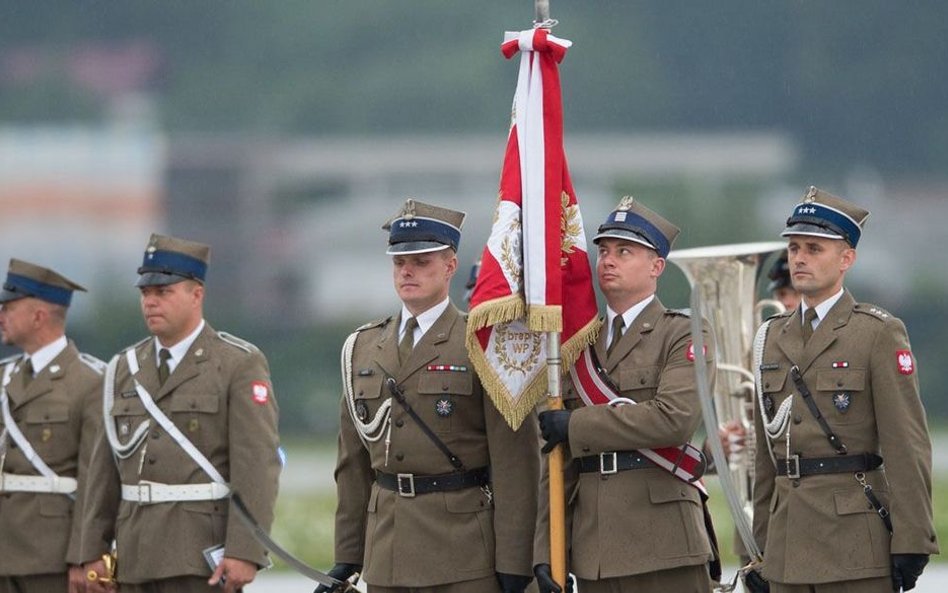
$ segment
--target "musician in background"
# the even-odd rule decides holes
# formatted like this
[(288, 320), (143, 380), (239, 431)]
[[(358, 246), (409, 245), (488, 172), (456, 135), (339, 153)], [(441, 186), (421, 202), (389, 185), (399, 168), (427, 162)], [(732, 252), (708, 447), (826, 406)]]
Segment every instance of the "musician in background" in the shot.
[[(600, 227), (594, 241), (598, 245), (597, 276), (607, 304), (607, 323), (593, 349), (614, 395), (632, 400), (639, 405), (598, 405), (571, 382), (563, 386), (564, 409), (539, 413), (545, 452), (560, 442), (566, 445), (566, 476), (568, 541), (570, 570), (577, 578), (581, 593), (712, 591), (708, 564), (716, 555), (704, 513), (699, 489), (655, 464), (639, 450), (680, 446), (688, 443), (702, 420), (693, 364), (705, 364), (712, 381), (715, 370), (712, 334), (704, 331), (705, 352), (695, 352), (691, 339), (691, 322), (685, 313), (665, 308), (655, 294), (671, 245), (680, 232), (676, 226), (631, 198), (625, 198)], [(547, 593), (561, 589), (550, 579), (547, 509), (541, 508), (537, 533), (535, 574), (541, 591)]]
[(789, 263), (793, 287), (802, 294), (802, 305), (771, 319), (762, 327), (763, 349), (754, 348), (754, 367), (757, 374), (756, 461), (754, 496), (754, 532), (764, 557), (762, 572), (773, 593), (887, 592), (912, 589), (931, 555), (939, 552), (932, 514), (931, 444), (919, 392), (917, 370), (905, 326), (898, 318), (874, 305), (857, 303), (843, 285), (845, 276), (856, 260), (856, 247), (870, 212), (854, 204), (811, 186), (801, 203), (794, 207), (782, 235), (788, 238)]

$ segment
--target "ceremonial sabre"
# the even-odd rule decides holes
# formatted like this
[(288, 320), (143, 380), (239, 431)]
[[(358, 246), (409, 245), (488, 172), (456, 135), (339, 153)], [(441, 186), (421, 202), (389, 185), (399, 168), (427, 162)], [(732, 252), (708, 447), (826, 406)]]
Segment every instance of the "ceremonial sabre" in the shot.
[(334, 588), (341, 593), (357, 591), (350, 582), (337, 579), (311, 567), (298, 559), (275, 542), (253, 517), (249, 510), (236, 492), (232, 492), (231, 499), (238, 516), (251, 531), (254, 538), (268, 550), (300, 574), (322, 585)]

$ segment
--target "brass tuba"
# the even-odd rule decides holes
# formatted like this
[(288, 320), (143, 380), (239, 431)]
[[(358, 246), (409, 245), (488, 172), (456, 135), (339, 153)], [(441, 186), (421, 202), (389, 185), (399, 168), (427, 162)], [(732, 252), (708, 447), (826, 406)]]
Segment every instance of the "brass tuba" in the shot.
[(748, 522), (752, 522), (755, 439), (754, 430), (754, 378), (751, 361), (753, 340), (765, 308), (769, 307), (778, 313), (783, 311), (782, 304), (773, 300), (757, 298), (758, 271), (762, 263), (775, 252), (785, 249), (785, 242), (760, 242), (714, 246), (672, 251), (667, 258), (683, 271), (692, 289), (700, 292), (702, 307), (701, 315), (708, 320), (715, 335), (717, 368), (717, 377), (713, 393), (713, 401), (718, 427), (707, 426), (708, 437), (716, 440), (718, 428), (733, 420), (739, 421), (746, 433), (744, 447), (730, 454), (727, 466), (734, 481), (740, 505)]

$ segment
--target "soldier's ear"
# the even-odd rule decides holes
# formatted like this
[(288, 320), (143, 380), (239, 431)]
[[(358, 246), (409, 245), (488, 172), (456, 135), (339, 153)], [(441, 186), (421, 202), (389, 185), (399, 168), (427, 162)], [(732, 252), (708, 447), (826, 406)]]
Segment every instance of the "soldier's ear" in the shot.
[(857, 257), (856, 253), (856, 249), (851, 247), (847, 247), (842, 250), (841, 257), (840, 267), (843, 272), (847, 271), (855, 262)]

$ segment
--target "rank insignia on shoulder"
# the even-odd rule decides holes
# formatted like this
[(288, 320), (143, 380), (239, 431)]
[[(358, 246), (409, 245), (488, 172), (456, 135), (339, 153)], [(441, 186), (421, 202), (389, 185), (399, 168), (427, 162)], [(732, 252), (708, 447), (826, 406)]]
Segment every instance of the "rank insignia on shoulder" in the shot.
[(253, 401), (258, 404), (263, 405), (267, 403), (269, 399), (269, 388), (266, 382), (262, 381), (251, 381), (252, 397)]
[(368, 415), (368, 408), (367, 404), (363, 401), (358, 401), (355, 407), (356, 415), (359, 420), (363, 422), (367, 419)]
[(851, 395), (847, 392), (840, 392), (833, 395), (833, 403), (837, 410), (842, 413), (846, 412), (850, 406), (851, 402)]
[(900, 374), (907, 375), (913, 374), (914, 370), (914, 360), (911, 351), (907, 350), (897, 350), (896, 355), (897, 363)]
[(434, 371), (459, 372), (467, 372), (468, 368), (462, 365), (437, 365), (433, 364), (431, 365), (427, 365), (427, 371), (431, 372)]
[(848, 361), (834, 361), (831, 366), (835, 369), (842, 368), (846, 368), (850, 367)]
[(454, 403), (451, 399), (447, 398), (439, 398), (435, 404), (435, 410), (438, 415), (442, 417), (448, 417), (453, 414), (454, 408)]
[(762, 363), (759, 367), (760, 371), (765, 371), (776, 370), (780, 368), (779, 363)]

